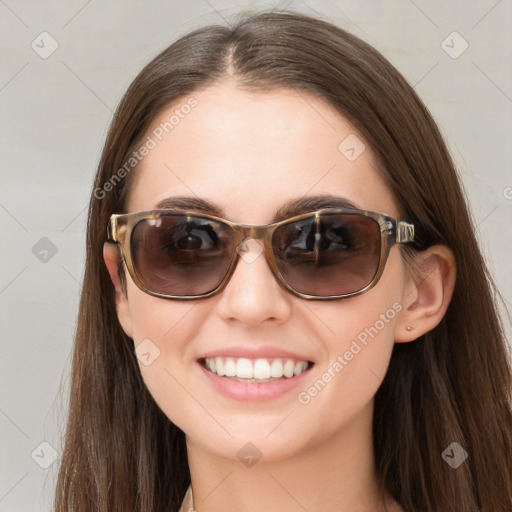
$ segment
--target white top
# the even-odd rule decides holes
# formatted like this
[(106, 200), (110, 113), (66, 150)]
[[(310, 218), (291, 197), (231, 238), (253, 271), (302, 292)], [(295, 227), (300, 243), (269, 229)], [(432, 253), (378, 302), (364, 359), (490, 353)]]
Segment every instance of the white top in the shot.
[(184, 498), (181, 506), (179, 510), (179, 512), (196, 512), (196, 511), (193, 506), (192, 491), (192, 489), (190, 485), (189, 485)]

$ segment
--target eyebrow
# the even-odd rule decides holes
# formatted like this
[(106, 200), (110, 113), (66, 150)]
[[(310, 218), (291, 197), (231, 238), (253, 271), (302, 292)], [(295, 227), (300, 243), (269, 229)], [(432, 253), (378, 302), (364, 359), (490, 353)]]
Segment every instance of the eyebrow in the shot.
[[(305, 196), (288, 200), (283, 204), (275, 214), (274, 221), (286, 219), (303, 213), (307, 213), (326, 208), (342, 208), (361, 209), (358, 205), (346, 198), (339, 196), (325, 194), (319, 195)], [(224, 210), (219, 206), (202, 198), (183, 196), (176, 197), (169, 197), (162, 200), (156, 205), (156, 209), (174, 209), (191, 210), (212, 215), (223, 218), (226, 218)]]

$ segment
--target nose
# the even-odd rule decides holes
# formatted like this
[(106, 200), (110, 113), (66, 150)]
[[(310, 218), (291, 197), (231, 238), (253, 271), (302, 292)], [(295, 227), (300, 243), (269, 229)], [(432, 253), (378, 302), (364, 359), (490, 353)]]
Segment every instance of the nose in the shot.
[(254, 327), (264, 322), (283, 323), (290, 317), (292, 295), (281, 287), (268, 265), (263, 250), (262, 243), (253, 239), (247, 239), (238, 249), (239, 257), (237, 265), (230, 280), (220, 294), (220, 299), (217, 305), (218, 314), (225, 320), (236, 320), (249, 327)]

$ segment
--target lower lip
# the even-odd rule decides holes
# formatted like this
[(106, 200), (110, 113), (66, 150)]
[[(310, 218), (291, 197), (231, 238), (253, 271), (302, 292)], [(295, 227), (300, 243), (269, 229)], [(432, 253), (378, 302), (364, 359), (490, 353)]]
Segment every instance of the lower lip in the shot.
[(301, 383), (309, 372), (311, 367), (297, 376), (266, 382), (258, 383), (242, 382), (228, 378), (219, 376), (213, 373), (208, 370), (198, 362), (197, 363), (204, 375), (213, 387), (223, 395), (236, 400), (253, 402), (270, 400), (278, 397), (290, 391)]

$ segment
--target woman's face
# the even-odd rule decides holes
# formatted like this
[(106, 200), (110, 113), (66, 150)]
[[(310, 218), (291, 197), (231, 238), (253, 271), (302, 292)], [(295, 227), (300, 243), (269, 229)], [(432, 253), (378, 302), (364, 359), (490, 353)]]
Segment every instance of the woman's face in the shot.
[[(393, 247), (379, 284), (365, 294), (342, 300), (312, 301), (296, 297), (281, 287), (273, 276), (257, 242), (250, 241), (228, 285), (218, 295), (194, 301), (165, 300), (143, 293), (127, 275), (127, 297), (118, 309), (122, 326), (136, 344), (141, 372), (148, 389), (164, 413), (187, 434), (188, 441), (216, 455), (232, 459), (250, 441), (267, 461), (279, 459), (307, 450), (349, 430), (358, 435), (367, 435), (373, 410), (373, 398), (387, 370), (405, 292), (406, 276), (398, 245)], [(346, 198), (359, 208), (381, 212), (399, 219), (399, 212), (391, 193), (377, 172), (377, 160), (350, 124), (323, 101), (307, 93), (284, 89), (253, 94), (237, 88), (232, 81), (193, 94), (192, 108), (183, 107), (188, 98), (171, 106), (156, 119), (147, 134), (154, 142), (136, 171), (127, 206), (129, 212), (154, 209), (166, 198), (182, 197), (205, 200), (219, 208), (223, 218), (240, 223), (261, 225), (273, 222), (276, 212), (287, 202), (310, 196), (328, 195)], [(277, 383), (243, 383), (213, 374), (201, 364), (205, 357), (232, 357), (235, 365), (238, 358), (267, 360), (270, 367), (276, 359), (311, 362), (306, 372), (291, 378), (284, 377)]]

